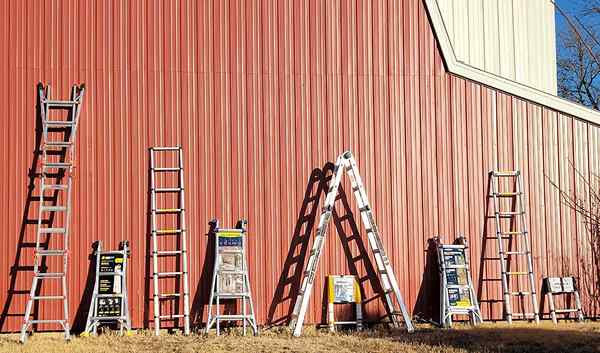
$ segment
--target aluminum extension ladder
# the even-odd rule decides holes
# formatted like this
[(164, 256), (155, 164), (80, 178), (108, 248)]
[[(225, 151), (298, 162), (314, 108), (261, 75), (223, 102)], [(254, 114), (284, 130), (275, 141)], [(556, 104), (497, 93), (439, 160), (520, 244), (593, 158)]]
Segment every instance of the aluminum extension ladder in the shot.
[[(49, 84), (45, 89), (40, 83), (38, 90), (42, 128), (41, 152), (42, 156), (39, 209), (38, 216), (33, 270), (34, 274), (24, 317), (24, 321), (21, 331), (20, 340), (23, 344), (27, 338), (27, 332), (37, 324), (59, 324), (64, 331), (64, 339), (70, 339), (69, 312), (67, 280), (69, 240), (71, 212), (71, 194), (73, 165), (75, 157), (75, 141), (80, 111), (85, 89), (83, 84), (79, 86), (74, 85), (71, 90), (71, 96), (69, 100), (51, 100), (50, 95), (51, 90)], [(34, 302), (39, 302), (39, 309), (56, 300), (62, 302), (62, 308), (63, 314), (61, 319), (36, 319), (31, 317)], [(60, 286), (47, 286), (51, 288), (62, 288), (60, 293), (40, 295), (39, 291), (44, 281), (53, 282), (59, 280)], [(46, 262), (62, 257), (62, 269), (58, 272), (47, 272)], [(62, 248), (56, 249), (48, 249), (50, 240), (62, 236)], [(57, 218), (61, 219), (64, 224), (60, 227), (54, 227), (52, 223)], [(55, 117), (55, 113), (66, 113), (66, 117)], [(47, 195), (47, 190), (52, 195)], [(63, 204), (59, 205), (59, 199)]]
[[(530, 241), (526, 221), (526, 211), (523, 199), (524, 195), (522, 181), (522, 176), (519, 170), (514, 171), (490, 171), (491, 185), (491, 196), (493, 198), (497, 245), (501, 269), (501, 277), (505, 318), (510, 325), (514, 317), (520, 317), (524, 319), (532, 319), (539, 324), (539, 313)], [(511, 297), (519, 297), (523, 301), (526, 297), (530, 297), (533, 313), (524, 312), (513, 313)], [(520, 276), (527, 276), (528, 289), (523, 291), (520, 287), (513, 291), (510, 285), (512, 278)], [(507, 191), (499, 191), (500, 178), (508, 179), (508, 182), (514, 184), (514, 189)], [(525, 259), (526, 265), (526, 271), (515, 271), (510, 268), (512, 258), (516, 267), (519, 263), (518, 259)], [(512, 211), (501, 210), (500, 199), (512, 199)], [(516, 250), (510, 249), (512, 241), (517, 238), (522, 238), (519, 242), (523, 248)], [(509, 229), (503, 226), (502, 219), (509, 221)], [(505, 250), (503, 240), (509, 240), (508, 247)]]
[[(159, 336), (161, 321), (183, 318), (184, 324), (184, 335), (190, 335), (189, 279), (187, 245), (187, 232), (185, 218), (183, 149), (179, 146), (173, 147), (150, 147), (151, 210), (152, 230), (153, 286), (154, 318), (155, 335)], [(181, 292), (162, 293), (159, 278), (173, 278), (181, 283), (174, 288), (183, 288), (183, 312), (172, 312), (168, 314), (161, 314), (161, 302), (170, 301), (174, 304), (174, 308), (180, 307)], [(180, 271), (159, 271), (159, 257), (175, 257), (181, 267)], [(171, 207), (157, 207), (157, 197), (158, 193), (172, 195), (173, 193), (177, 194), (178, 204), (175, 208)], [(157, 186), (156, 177), (158, 173), (177, 173), (178, 185), (172, 186), (163, 185)], [(158, 229), (158, 219), (167, 215), (177, 215), (178, 221), (178, 227)], [(159, 248), (158, 236), (163, 237), (179, 237), (175, 240), (179, 243), (178, 249), (167, 250)], [(159, 155), (166, 156), (175, 152), (178, 166), (156, 166), (156, 160)]]
[[(208, 317), (205, 331), (207, 335), (212, 326), (216, 325), (216, 334), (220, 336), (220, 322), (225, 321), (242, 321), (243, 335), (246, 335), (247, 326), (249, 323), (254, 335), (258, 334), (248, 272), (246, 238), (246, 220), (239, 220), (237, 229), (229, 229), (219, 228), (218, 219), (210, 222), (213, 227), (212, 232), (215, 237), (215, 258), (210, 296), (208, 304)], [(230, 300), (241, 300), (242, 308), (242, 314), (221, 314), (220, 307), (223, 299)], [(215, 313), (213, 313), (213, 305), (215, 305)]]
[(121, 243), (120, 250), (102, 250), (102, 241), (98, 241), (95, 251), (96, 262), (95, 265), (95, 282), (85, 329), (81, 336), (86, 336), (90, 334), (96, 335), (98, 327), (102, 324), (111, 323), (115, 322), (119, 324), (119, 330), (120, 334), (129, 334), (131, 330), (131, 324), (127, 286), (127, 278), (128, 258), (130, 253), (128, 241), (126, 240)]
[[(401, 316), (408, 331), (413, 332), (414, 328), (410, 317), (404, 303), (399, 287), (388, 257), (385, 252), (359, 172), (355, 159), (350, 151), (346, 151), (337, 158), (334, 170), (334, 175), (325, 200), (308, 263), (294, 308), (290, 325), (293, 330), (293, 335), (298, 337), (301, 333), (313, 285), (318, 264), (325, 241), (328, 224), (331, 218), (342, 177), (346, 170), (350, 178), (353, 192), (357, 202), (359, 211), (368, 236), (368, 240), (375, 259), (385, 301), (390, 319), (394, 326), (399, 326), (398, 316)], [(397, 310), (393, 301), (392, 292), (401, 309)]]
[[(439, 237), (435, 237), (440, 275), (441, 282), (440, 291), (440, 323), (442, 327), (448, 328), (452, 327), (453, 321), (453, 315), (468, 315), (470, 319), (471, 324), (475, 325), (483, 323), (482, 317), (476, 294), (474, 290), (470, 269), (469, 257), (467, 252), (468, 248), (468, 242), (464, 236), (459, 236), (454, 244), (442, 244)], [(453, 296), (454, 304), (450, 301)]]

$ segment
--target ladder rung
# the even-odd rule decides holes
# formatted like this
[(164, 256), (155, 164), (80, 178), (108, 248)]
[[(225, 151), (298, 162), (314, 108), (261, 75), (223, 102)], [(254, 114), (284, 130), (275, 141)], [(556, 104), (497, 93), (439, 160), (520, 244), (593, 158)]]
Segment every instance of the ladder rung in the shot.
[(161, 315), (157, 317), (162, 320), (163, 319), (167, 319), (182, 318), (186, 316), (182, 314), (174, 314), (172, 315)]
[(521, 173), (518, 171), (493, 171), (492, 174), (497, 177), (514, 177), (519, 175)]
[(179, 146), (161, 146), (157, 147), (151, 147), (150, 149), (154, 151), (176, 151), (181, 149), (181, 147)]
[(63, 273), (39, 273), (35, 274), (35, 277), (42, 278), (60, 278), (64, 277), (65, 274)]
[(181, 297), (181, 294), (179, 293), (168, 293), (166, 294), (160, 294), (159, 293), (158, 298), (163, 299), (176, 298)]
[(217, 296), (221, 298), (227, 299), (244, 298), (249, 298), (251, 294), (247, 293), (238, 293), (234, 294), (228, 293), (217, 293), (216, 292), (215, 297)]
[(64, 228), (39, 228), (39, 233), (47, 234), (51, 233), (60, 234), (62, 233), (63, 235), (66, 231), (66, 229)]
[(525, 291), (521, 291), (517, 292), (510, 292), (509, 294), (512, 296), (520, 296), (531, 295), (531, 292)]
[(173, 167), (154, 167), (156, 168), (151, 168), (156, 172), (169, 172), (183, 170), (183, 168)]
[(527, 233), (523, 231), (510, 231), (508, 232), (502, 232), (498, 234), (503, 235), (510, 235), (508, 236), (517, 235), (523, 235)]
[(163, 230), (159, 230), (153, 231), (157, 234), (168, 234), (181, 233), (182, 231), (182, 229), (161, 229)]
[(66, 211), (68, 207), (64, 206), (40, 206), (40, 211), (44, 212), (57, 211)]
[(67, 253), (66, 250), (37, 250), (36, 253), (41, 256), (57, 256), (64, 255)]
[(73, 106), (79, 103), (78, 101), (62, 100), (47, 100), (46, 103), (50, 108), (55, 107), (66, 107)]
[(47, 147), (55, 147), (64, 148), (72, 146), (73, 143), (72, 142), (64, 141), (47, 141), (43, 144)]
[(184, 211), (184, 209), (180, 208), (160, 208), (158, 209), (152, 209), (157, 213), (175, 213)]
[(579, 312), (579, 309), (558, 309), (554, 310), (554, 312), (559, 314), (564, 313), (574, 313)]
[(28, 323), (33, 324), (54, 323), (58, 323), (63, 324), (65, 323), (65, 320), (55, 319), (35, 319), (33, 320), (28, 320)]
[(56, 127), (71, 127), (75, 126), (75, 123), (71, 121), (51, 121), (47, 120), (46, 123), (46, 124), (49, 128)]
[(126, 316), (96, 316), (92, 317), (92, 320), (97, 321), (108, 321), (123, 320), (127, 320)]
[(57, 168), (64, 169), (69, 168), (73, 165), (71, 163), (53, 162), (49, 163), (46, 163), (42, 166), (45, 168)]
[(155, 188), (154, 191), (157, 192), (161, 192), (159, 193), (166, 192), (178, 192), (183, 190), (183, 188)]
[(216, 316), (216, 319), (221, 321), (228, 320), (238, 320), (251, 319), (252, 317), (252, 315), (243, 315), (239, 314), (241, 315), (220, 315)]
[(160, 277), (170, 277), (182, 275), (185, 273), (181, 271), (176, 271), (178, 272), (157, 272), (156, 275)]
[(514, 212), (510, 211), (506, 211), (504, 212), (496, 212), (497, 216), (501, 217), (502, 218), (506, 218), (525, 214), (525, 212), (520, 211)]
[(181, 250), (167, 250), (165, 251), (156, 251), (156, 254), (159, 256), (163, 256), (176, 255), (181, 254), (184, 252)]
[(521, 192), (498, 192), (492, 194), (498, 197), (511, 197), (518, 196), (524, 194)]
[(56, 296), (47, 295), (43, 296), (36, 296), (32, 297), (32, 300), (62, 300), (66, 297), (62, 296)]
[(507, 251), (505, 252), (504, 253), (504, 254), (509, 255), (526, 255), (530, 253), (527, 251)]
[(42, 184), (42, 189), (57, 190), (66, 190), (68, 189), (68, 185), (52, 184), (44, 184), (43, 186)]
[(506, 275), (527, 275), (530, 273), (528, 272), (506, 272)]
[(533, 317), (537, 314), (533, 313), (513, 313), (509, 315), (514, 316), (518, 316), (525, 317), (529, 316)]

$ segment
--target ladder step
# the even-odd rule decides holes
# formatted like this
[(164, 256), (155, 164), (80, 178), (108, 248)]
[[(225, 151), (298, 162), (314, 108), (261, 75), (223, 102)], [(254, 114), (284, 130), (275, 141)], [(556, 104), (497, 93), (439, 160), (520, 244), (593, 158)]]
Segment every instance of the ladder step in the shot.
[(42, 278), (61, 278), (65, 276), (65, 274), (63, 273), (39, 273), (35, 274), (35, 277)]
[(79, 102), (77, 101), (63, 100), (47, 100), (46, 103), (47, 104), (49, 108), (58, 107), (70, 107), (79, 104)]
[(166, 294), (160, 294), (159, 293), (158, 298), (163, 299), (169, 299), (182, 297), (180, 293), (168, 293)]
[(506, 235), (510, 236), (515, 235), (523, 235), (527, 233), (524, 231), (510, 231), (508, 232), (502, 232), (498, 234), (502, 235)]
[(536, 314), (534, 313), (512, 313), (511, 316), (528, 317), (526, 316), (535, 317)]
[(182, 233), (183, 230), (181, 229), (161, 229), (163, 230), (159, 230), (153, 231), (157, 234), (169, 234)]
[(53, 168), (66, 169), (71, 167), (72, 165), (71, 163), (55, 162), (53, 163), (45, 163), (43, 166), (43, 168), (48, 168), (46, 169)]
[(65, 322), (65, 320), (55, 319), (54, 320), (50, 319), (35, 319), (33, 320), (28, 320), (28, 323), (33, 324), (38, 324), (51, 323), (55, 323), (64, 324)]
[(161, 208), (159, 209), (152, 209), (157, 213), (176, 213), (184, 211), (184, 209), (180, 208)]
[(531, 295), (531, 292), (525, 291), (521, 291), (517, 292), (510, 292), (509, 294), (512, 296), (520, 296)]
[(73, 144), (72, 142), (64, 141), (47, 141), (43, 144), (47, 147), (53, 147), (66, 148), (72, 146)]
[(177, 146), (162, 146), (157, 147), (151, 147), (150, 149), (153, 151), (176, 151), (181, 149), (181, 147)]
[(507, 251), (505, 252), (504, 253), (504, 254), (509, 255), (526, 255), (530, 253), (527, 251)]
[(71, 127), (75, 126), (75, 123), (70, 121), (53, 121), (47, 120), (45, 123), (47, 126), (51, 128), (56, 127)]
[(39, 233), (46, 234), (54, 233), (55, 234), (62, 234), (66, 233), (66, 229), (64, 228), (39, 228), (38, 231)]
[(56, 190), (66, 190), (68, 189), (68, 185), (52, 184), (44, 184), (40, 187), (42, 187), (42, 189)]
[(178, 192), (183, 190), (183, 188), (155, 188), (154, 191), (158, 193), (167, 192)]
[(36, 296), (32, 297), (32, 300), (62, 300), (66, 298), (63, 296), (53, 296), (47, 295), (45, 296)]
[(155, 171), (156, 172), (170, 172), (183, 170), (183, 168), (173, 167), (156, 167), (151, 169)]
[(181, 250), (172, 250), (170, 251), (156, 251), (156, 253), (158, 256), (162, 256), (177, 255), (181, 254), (184, 252)]
[(216, 319), (220, 321), (229, 320), (237, 320), (252, 319), (252, 315), (243, 315), (239, 314), (241, 315), (220, 315), (216, 316)]
[(509, 211), (511, 212), (506, 211), (504, 212), (496, 212), (496, 215), (499, 217), (503, 218), (507, 218), (520, 215), (524, 215), (526, 213), (521, 211), (515, 212)]
[(511, 197), (518, 196), (524, 194), (521, 192), (497, 192), (492, 194), (498, 197)]
[(37, 250), (36, 253), (37, 254), (41, 256), (61, 256), (66, 254), (68, 252), (65, 250)]
[(530, 273), (528, 272), (506, 272), (506, 275), (527, 275)]
[(179, 276), (184, 274), (184, 272), (180, 271), (176, 271), (178, 272), (158, 272), (155, 274), (159, 277), (170, 277)]
[(215, 293), (215, 297), (219, 295), (220, 299), (228, 299), (245, 298), (249, 298), (251, 294), (247, 293), (238, 293), (234, 294), (228, 293)]
[(68, 207), (64, 206), (40, 206), (40, 211), (43, 212), (63, 211), (66, 211)]

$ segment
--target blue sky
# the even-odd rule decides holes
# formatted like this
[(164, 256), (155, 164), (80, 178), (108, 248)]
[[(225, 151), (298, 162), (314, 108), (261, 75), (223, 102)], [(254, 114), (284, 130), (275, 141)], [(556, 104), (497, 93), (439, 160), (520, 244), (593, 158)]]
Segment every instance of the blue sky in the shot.
[[(555, 3), (565, 12), (571, 16), (572, 21), (574, 16), (580, 16), (583, 8), (585, 4), (589, 3), (589, 0), (555, 0)], [(568, 25), (563, 16), (556, 10), (556, 16), (557, 32), (562, 30)], [(600, 16), (594, 16), (599, 18), (595, 19), (594, 17), (586, 17), (584, 23), (592, 21), (596, 24), (600, 23)], [(584, 20), (582, 17), (582, 21)]]

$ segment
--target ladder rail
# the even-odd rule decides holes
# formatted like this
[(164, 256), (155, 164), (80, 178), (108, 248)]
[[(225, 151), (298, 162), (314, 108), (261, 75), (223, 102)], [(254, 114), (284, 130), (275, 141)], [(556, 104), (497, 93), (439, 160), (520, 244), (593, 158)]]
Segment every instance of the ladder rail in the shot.
[(156, 185), (155, 178), (154, 169), (156, 165), (155, 160), (154, 149), (150, 148), (150, 162), (151, 170), (150, 174), (151, 192), (151, 206), (152, 240), (152, 245), (153, 253), (152, 251), (153, 263), (153, 295), (154, 317), (154, 332), (157, 337), (160, 333), (160, 307), (159, 296), (160, 292), (159, 290), (158, 269), (158, 256), (157, 254), (158, 248), (156, 231), (157, 227), (156, 212), (156, 196), (155, 189)]
[(182, 148), (178, 147), (179, 173), (179, 188), (181, 189), (179, 193), (179, 206), (181, 210), (180, 216), (181, 214), (180, 226), (182, 230), (181, 235), (181, 243), (183, 274), (184, 305), (184, 335), (190, 335), (190, 321), (189, 314), (190, 310), (189, 297), (189, 280), (188, 267), (187, 244), (187, 232), (185, 212), (186, 211), (184, 194), (185, 190), (184, 183), (184, 162)]

